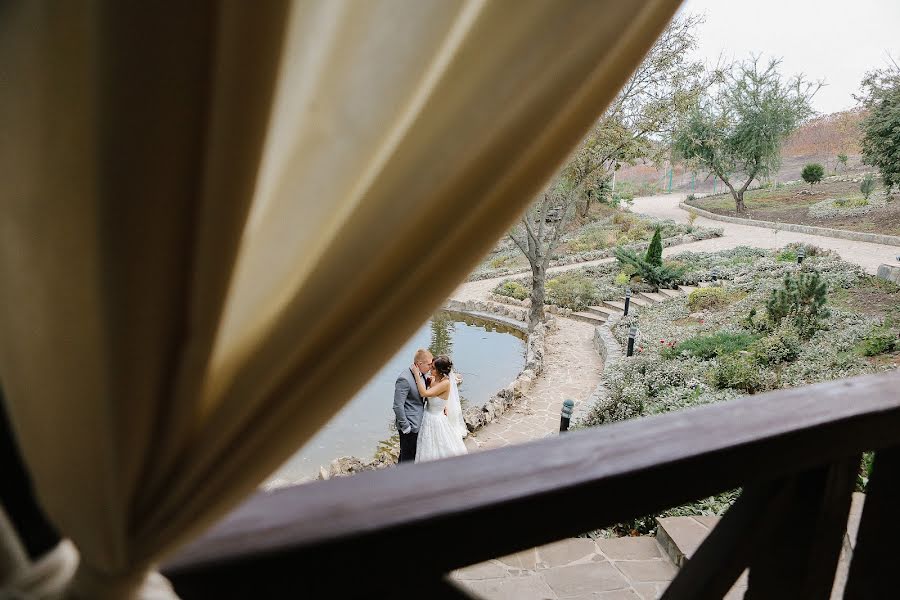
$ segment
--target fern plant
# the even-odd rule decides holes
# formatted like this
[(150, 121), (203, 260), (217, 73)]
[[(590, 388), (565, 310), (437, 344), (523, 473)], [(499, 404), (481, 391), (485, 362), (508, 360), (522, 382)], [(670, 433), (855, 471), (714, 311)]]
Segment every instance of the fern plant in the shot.
[(652, 286), (657, 290), (662, 286), (669, 286), (681, 279), (685, 271), (685, 267), (675, 267), (670, 264), (663, 263), (656, 265), (637, 255), (632, 251), (621, 248), (615, 248), (615, 255), (621, 267), (629, 266), (635, 268), (634, 269), (644, 282)]

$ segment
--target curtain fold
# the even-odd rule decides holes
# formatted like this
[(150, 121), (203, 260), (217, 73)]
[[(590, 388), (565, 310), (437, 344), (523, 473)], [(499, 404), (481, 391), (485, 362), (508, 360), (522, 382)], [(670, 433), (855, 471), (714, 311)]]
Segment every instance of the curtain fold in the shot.
[(98, 0), (66, 3), (12, 2), (0, 7), (0, 181), (3, 218), (0, 222), (0, 370), (11, 418), (45, 509), (81, 552), (80, 584), (93, 593), (107, 584), (112, 597), (135, 593), (146, 570), (240, 501), (334, 414), (446, 296), (513, 221), (609, 102), (675, 11), (678, 0), (404, 1), (193, 2), (183, 6), (141, 6)]

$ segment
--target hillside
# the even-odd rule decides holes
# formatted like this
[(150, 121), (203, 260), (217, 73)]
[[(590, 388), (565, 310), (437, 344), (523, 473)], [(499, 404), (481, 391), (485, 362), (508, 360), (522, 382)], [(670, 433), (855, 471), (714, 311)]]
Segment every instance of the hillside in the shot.
[[(860, 133), (859, 124), (864, 114), (861, 110), (855, 109), (817, 117), (804, 124), (788, 139), (783, 148), (781, 168), (775, 178), (779, 181), (797, 180), (804, 165), (813, 162), (822, 163), (828, 173), (858, 173), (872, 169), (861, 164), (859, 147)], [(623, 166), (617, 174), (617, 186), (623, 184), (631, 188), (640, 195), (668, 191), (670, 178), (667, 164), (663, 166), (640, 164), (633, 166)], [(702, 171), (695, 176), (681, 166), (676, 165), (671, 175), (671, 191), (708, 193), (721, 191), (722, 181), (715, 182)], [(845, 167), (839, 163), (837, 157), (841, 153), (848, 154), (848, 163)]]

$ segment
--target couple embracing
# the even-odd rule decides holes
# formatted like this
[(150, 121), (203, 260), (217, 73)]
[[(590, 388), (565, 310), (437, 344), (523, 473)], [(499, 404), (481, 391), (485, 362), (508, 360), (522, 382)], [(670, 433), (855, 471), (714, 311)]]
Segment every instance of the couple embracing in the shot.
[(400, 438), (400, 462), (423, 462), (468, 453), (462, 440), (468, 433), (462, 417), (458, 388), (458, 375), (452, 371), (452, 362), (446, 354), (434, 358), (428, 350), (420, 349), (415, 353), (413, 366), (401, 373), (396, 380), (393, 407)]

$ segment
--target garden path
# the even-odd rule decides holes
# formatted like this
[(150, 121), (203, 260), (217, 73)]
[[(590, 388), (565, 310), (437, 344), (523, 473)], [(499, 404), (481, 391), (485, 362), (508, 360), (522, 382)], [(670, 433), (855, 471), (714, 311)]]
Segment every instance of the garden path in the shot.
[[(868, 273), (874, 274), (879, 264), (896, 262), (895, 256), (900, 254), (896, 246), (848, 240), (823, 236), (783, 231), (717, 221), (698, 217), (695, 224), (709, 227), (718, 227), (724, 229), (724, 236), (665, 249), (664, 255), (674, 254), (684, 250), (718, 251), (742, 245), (768, 249), (778, 248), (794, 242), (801, 242), (833, 250), (845, 261), (859, 265)], [(668, 194), (635, 198), (632, 211), (657, 218), (674, 220), (680, 223), (687, 223), (688, 213), (679, 207), (679, 202), (685, 199), (684, 194)]]
[(513, 408), (466, 439), (466, 444), (470, 451), (491, 449), (542, 438), (559, 432), (561, 404), (566, 399), (575, 400), (576, 408), (589, 397), (599, 383), (602, 373), (603, 363), (593, 344), (593, 325), (569, 319), (557, 319), (557, 328), (546, 337), (543, 372), (535, 380), (528, 391)]

